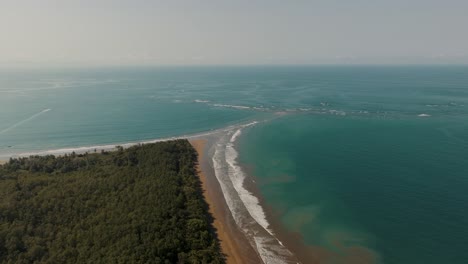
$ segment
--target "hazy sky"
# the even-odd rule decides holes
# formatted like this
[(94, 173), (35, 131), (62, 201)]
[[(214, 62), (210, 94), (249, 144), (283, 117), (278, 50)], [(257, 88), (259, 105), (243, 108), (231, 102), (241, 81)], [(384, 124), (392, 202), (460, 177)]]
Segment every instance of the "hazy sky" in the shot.
[(55, 64), (85, 65), (146, 64), (311, 64), (334, 63), (468, 63), (468, 0), (229, 0), (193, 0), (189, 1), (169, 0), (162, 1), (138, 0), (0, 0), (0, 65)]

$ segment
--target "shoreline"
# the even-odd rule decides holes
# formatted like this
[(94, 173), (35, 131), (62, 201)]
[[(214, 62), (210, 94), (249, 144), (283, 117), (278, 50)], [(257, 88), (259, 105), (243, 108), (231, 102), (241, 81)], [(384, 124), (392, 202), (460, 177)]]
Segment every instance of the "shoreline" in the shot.
[(205, 199), (209, 206), (209, 212), (213, 218), (213, 225), (217, 237), (219, 241), (221, 250), (226, 259), (226, 264), (247, 263), (259, 263), (261, 261), (255, 251), (250, 245), (247, 239), (234, 222), (225, 202), (222, 192), (216, 178), (212, 175), (206, 153), (208, 153), (209, 145), (213, 143), (206, 139), (199, 138), (190, 140), (189, 141), (198, 153), (198, 162), (197, 169), (202, 185), (203, 194)]
[(213, 135), (229, 131), (235, 128), (251, 124), (247, 122), (238, 122), (240, 123), (231, 124), (224, 127), (208, 130), (191, 134), (185, 134), (174, 136), (161, 137), (142, 140), (133, 140), (124, 142), (110, 143), (96, 143), (96, 145), (87, 145), (75, 146), (61, 147), (53, 149), (26, 150), (22, 152), (12, 153), (4, 153), (0, 152), (0, 160), (4, 162), (8, 162), (9, 158), (20, 158), (22, 157), (51, 155), (60, 156), (74, 152), (77, 154), (91, 153), (96, 150), (97, 152), (104, 151), (116, 151), (118, 146), (125, 148), (141, 144), (147, 144), (180, 139), (195, 140), (193, 139), (206, 138)]
[[(242, 130), (259, 122), (253, 122), (248, 124), (234, 127), (207, 136), (199, 137), (209, 143), (205, 150), (202, 166), (203, 172), (209, 175), (208, 179), (215, 184), (208, 187), (217, 191), (219, 200), (224, 208), (228, 226), (234, 227), (241, 236), (248, 249), (253, 249), (254, 253), (248, 255), (255, 256), (256, 261), (243, 261), (239, 263), (261, 263), (276, 264), (289, 263), (294, 264), (307, 262), (301, 262), (297, 257), (276, 235), (276, 227), (271, 223), (280, 221), (269, 222), (270, 217), (263, 205), (261, 196), (259, 192), (252, 192), (248, 186), (255, 183), (252, 177), (245, 172), (242, 165), (238, 163), (237, 140), (242, 135)], [(247, 254), (244, 250), (243, 255)]]
[[(140, 144), (145, 144), (178, 139), (185, 139), (189, 141), (198, 153), (198, 163), (197, 170), (202, 186), (204, 198), (209, 206), (209, 211), (213, 218), (212, 223), (222, 251), (226, 258), (226, 263), (314, 263), (318, 262), (310, 262), (310, 248), (302, 244), (301, 236), (285, 229), (274, 210), (266, 203), (259, 190), (254, 175), (239, 162), (238, 151), (238, 139), (244, 129), (259, 122), (254, 122), (239, 124), (191, 135), (155, 139), (146, 141), (118, 144), (48, 150), (32, 153), (25, 153), (16, 156), (41, 155), (62, 155), (74, 152), (78, 154), (88, 152), (105, 150), (110, 151), (115, 150), (117, 145), (126, 148)], [(308, 252), (308, 257), (303, 259), (303, 252)]]
[[(182, 137), (190, 142), (198, 154), (198, 163), (196, 166), (197, 174), (200, 180), (204, 198), (209, 207), (209, 212), (213, 220), (212, 225), (222, 253), (225, 258), (227, 264), (238, 264), (249, 263), (256, 264), (262, 262), (255, 249), (252, 247), (247, 238), (237, 225), (234, 220), (228, 207), (218, 181), (214, 175), (214, 171), (210, 162), (211, 156), (207, 155), (211, 147), (217, 142), (211, 137), (216, 137), (217, 132), (224, 132), (222, 131), (215, 131), (192, 136)], [(61, 156), (73, 152), (79, 154), (84, 153), (91, 149), (91, 147), (80, 147), (75, 149), (49, 150), (36, 154)], [(97, 151), (115, 151), (117, 145), (97, 147)], [(140, 144), (147, 144), (177, 139), (175, 138), (169, 138), (167, 139), (158, 139)], [(128, 143), (120, 145), (126, 148), (139, 144), (141, 143)], [(7, 163), (8, 159), (0, 159), (0, 165)], [(25, 157), (28, 155), (22, 155), (19, 157)]]
[[(239, 163), (248, 176), (245, 182), (245, 188), (258, 198), (259, 204), (263, 209), (267, 220), (269, 224), (269, 228), (274, 234), (277, 239), (292, 252), (295, 258), (297, 258), (297, 263), (306, 264), (319, 264), (324, 256), (324, 252), (318, 247), (309, 246), (305, 244), (303, 236), (299, 233), (287, 229), (281, 221), (280, 218), (281, 217), (280, 213), (271, 206), (262, 195), (258, 185), (259, 181), (253, 172), (253, 170), (249, 165)], [(238, 150), (239, 146), (235, 146)]]
[[(302, 234), (296, 231), (289, 230), (281, 220), (281, 212), (277, 211), (261, 194), (259, 185), (260, 179), (255, 176), (254, 169), (254, 165), (241, 163), (238, 157), (236, 157), (237, 165), (243, 170), (246, 175), (244, 182), (244, 187), (256, 197), (260, 206), (264, 210), (265, 218), (268, 223), (268, 229), (272, 231), (274, 237), (292, 253), (292, 258), (288, 261), (284, 261), (284, 263), (290, 263), (294, 261), (298, 264), (343, 263), (350, 264), (371, 264), (380, 263), (379, 255), (371, 249), (361, 245), (348, 246), (337, 241), (335, 245), (339, 248), (342, 254), (320, 245), (311, 245), (306, 243)], [(240, 154), (240, 144), (238, 140), (233, 146)]]
[[(255, 177), (254, 169), (251, 164), (245, 164), (240, 162), (237, 156), (236, 161), (239, 167), (243, 170), (246, 175), (244, 182), (244, 188), (253, 194), (258, 200), (258, 203), (264, 211), (266, 219), (269, 225), (268, 228), (274, 235), (274, 237), (292, 253), (291, 259), (290, 259), (284, 263), (311, 264), (317, 264), (321, 263), (316, 251), (318, 248), (311, 247), (306, 245), (302, 236), (300, 233), (288, 230), (280, 220), (281, 215), (268, 203), (262, 195), (259, 188), (259, 179)], [(240, 155), (240, 142), (236, 141), (233, 146)]]

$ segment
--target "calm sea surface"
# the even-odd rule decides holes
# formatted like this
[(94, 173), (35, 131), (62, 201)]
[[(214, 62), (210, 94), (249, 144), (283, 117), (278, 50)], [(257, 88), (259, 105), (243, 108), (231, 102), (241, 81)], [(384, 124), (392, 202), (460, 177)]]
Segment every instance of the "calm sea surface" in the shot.
[(287, 229), (301, 233), (307, 244), (321, 247), (342, 256), (355, 246), (366, 248), (377, 254), (381, 262), (390, 264), (435, 263), (461, 264), (468, 263), (468, 125), (468, 66), (410, 66), (375, 67), (365, 66), (279, 67), (196, 67), (79, 69), (0, 70), (0, 158), (36, 151), (139, 141), (197, 133), (253, 120), (268, 120), (244, 131), (239, 146), (241, 162), (252, 167), (263, 197), (279, 214)]

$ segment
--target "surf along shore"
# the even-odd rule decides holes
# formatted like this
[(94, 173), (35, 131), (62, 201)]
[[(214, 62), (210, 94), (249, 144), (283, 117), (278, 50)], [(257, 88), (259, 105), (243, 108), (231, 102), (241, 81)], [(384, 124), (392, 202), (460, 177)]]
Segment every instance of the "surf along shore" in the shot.
[[(145, 144), (176, 139), (188, 139), (198, 154), (198, 169), (205, 199), (209, 206), (210, 213), (213, 218), (213, 225), (219, 240), (222, 251), (226, 257), (226, 263), (295, 263), (299, 262), (292, 254), (275, 236), (275, 232), (282, 229), (277, 227), (276, 222), (265, 205), (261, 201), (259, 193), (255, 191), (251, 192), (244, 188), (244, 180), (250, 179), (250, 181), (245, 182), (247, 186), (251, 180), (241, 169), (237, 161), (237, 153), (233, 146), (242, 129), (255, 123), (236, 125), (216, 130), (193, 135), (152, 140), (144, 142), (136, 142), (121, 144), (124, 148), (139, 144)], [(32, 155), (62, 155), (74, 152), (78, 154), (102, 150), (111, 151), (115, 150), (117, 145), (103, 145), (99, 146), (48, 150), (35, 153), (25, 153), (14, 156), (22, 157)], [(293, 243), (285, 243), (289, 246)]]
[[(245, 128), (250, 127), (258, 122), (251, 123), (228, 127), (209, 134), (187, 137), (199, 154), (199, 167), (205, 198), (210, 207), (210, 212), (215, 219), (214, 226), (217, 231), (222, 250), (227, 257), (227, 263), (245, 263), (292, 264), (309, 262), (300, 260), (275, 236), (277, 231), (283, 229), (274, 224), (278, 221), (274, 221), (268, 216), (274, 216), (266, 211), (260, 193), (249, 187), (255, 186), (253, 179), (246, 172), (238, 161), (237, 140)], [(288, 243), (289, 246), (296, 243)]]
[[(239, 229), (233, 220), (230, 212), (225, 202), (223, 194), (215, 177), (209, 169), (208, 155), (205, 155), (205, 147), (211, 143), (208, 139), (196, 139), (192, 140), (188, 139), (198, 154), (198, 162), (197, 167), (198, 175), (202, 184), (203, 193), (205, 200), (209, 206), (209, 212), (213, 219), (213, 226), (215, 230), (218, 241), (219, 240), (222, 252), (226, 259), (226, 264), (247, 263), (262, 263), (256, 252), (249, 243), (245, 236)], [(1, 158), (0, 165), (7, 163), (9, 161)], [(53, 153), (48, 152), (47, 154), (58, 155), (64, 155), (64, 153)]]
[(226, 258), (226, 263), (230, 264), (241, 263), (262, 263), (255, 251), (250, 245), (246, 238), (235, 223), (227, 206), (222, 192), (218, 182), (210, 168), (209, 156), (204, 154), (208, 151), (207, 145), (213, 144), (208, 139), (191, 139), (190, 142), (197, 152), (199, 163), (197, 167), (200, 178), (205, 199), (209, 206), (209, 211), (214, 220), (213, 224), (216, 231), (216, 234), (220, 242), (221, 249)]

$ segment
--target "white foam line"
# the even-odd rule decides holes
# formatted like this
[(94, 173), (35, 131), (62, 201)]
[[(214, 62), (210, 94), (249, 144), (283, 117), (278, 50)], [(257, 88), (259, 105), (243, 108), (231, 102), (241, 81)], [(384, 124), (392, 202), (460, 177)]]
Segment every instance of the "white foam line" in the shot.
[(248, 211), (256, 221), (258, 223), (271, 235), (279, 242), (279, 244), (283, 245), (281, 241), (275, 237), (274, 232), (269, 228), (269, 224), (266, 218), (265, 213), (259, 202), (258, 198), (244, 187), (244, 182), (246, 177), (241, 167), (237, 164), (237, 160), (238, 154), (233, 145), (242, 133), (242, 128), (239, 128), (233, 135), (230, 140), (231, 144), (227, 144), (227, 150), (231, 151), (230, 159), (226, 159), (231, 168), (238, 171), (242, 174), (241, 181), (234, 185), (241, 198), (245, 204), (248, 204), (252, 206), (247, 206)]
[(51, 109), (45, 109), (33, 115), (28, 118), (16, 123), (13, 125), (7, 128), (0, 131), (0, 134), (6, 133), (7, 132), (29, 121), (39, 116), (40, 115), (49, 111), (51, 111)]
[(255, 220), (258, 223), (267, 231), (272, 235), (273, 235), (272, 231), (269, 228), (269, 224), (267, 220), (266, 221), (266, 216), (263, 210), (259, 204), (259, 200), (250, 192), (244, 188), (244, 183), (246, 176), (238, 165), (236, 161), (238, 157), (238, 153), (234, 148), (233, 144), (236, 140), (241, 134), (241, 129), (238, 129), (232, 136), (230, 140), (226, 147), (226, 160), (229, 165), (229, 177), (230, 177), (234, 187), (245, 205), (250, 214)]
[(242, 110), (253, 110), (265, 112), (267, 111), (271, 111), (273, 109), (263, 107), (263, 106), (258, 107), (254, 106), (253, 107), (247, 106), (237, 105), (221, 104), (215, 103), (211, 103), (211, 101), (207, 100), (196, 99), (192, 101), (196, 103), (202, 103), (216, 107), (229, 108), (237, 109)]
[[(112, 150), (119, 146), (126, 148), (140, 144), (147, 144), (159, 142), (164, 141), (182, 139), (190, 139), (213, 135), (214, 134), (230, 131), (236, 128), (240, 128), (250, 126), (259, 122), (255, 121), (249, 123), (243, 124), (232, 125), (227, 127), (200, 133), (189, 135), (185, 135), (174, 137), (160, 138), (143, 141), (139, 141), (123, 143), (119, 143), (100, 145), (89, 146), (75, 147), (65, 148), (46, 150), (31, 152), (27, 152), (16, 154), (15, 153), (14, 157), (25, 157), (37, 155), (60, 155), (69, 154), (73, 152), (80, 153), (91, 152), (95, 150), (99, 151), (104, 150)], [(28, 119), (36, 117), (38, 115), (51, 110), (52, 109), (47, 109)], [(24, 120), (21, 122), (30, 121), (28, 120)], [(11, 127), (7, 129), (12, 129)]]
[(423, 113), (424, 114), (419, 114), (418, 117), (430, 117), (431, 115)]
[(234, 108), (237, 109), (251, 109), (251, 107), (245, 106), (234, 105), (220, 104), (213, 104), (213, 106), (218, 107)]
[[(243, 128), (256, 124), (256, 122), (252, 123), (227, 130), (227, 134), (216, 143), (215, 152), (212, 158), (216, 176), (229, 209), (236, 223), (245, 233), (258, 253), (263, 262), (268, 264), (287, 263), (286, 259), (293, 256), (292, 254), (274, 234), (269, 227), (265, 212), (256, 196), (245, 188), (245, 180), (247, 176), (237, 162), (238, 154), (234, 147), (234, 143), (240, 137)], [(257, 224), (267, 232), (269, 236), (263, 235), (251, 228), (253, 223)]]
[(195, 100), (194, 101), (194, 102), (199, 103), (208, 103), (211, 101), (205, 100), (197, 99)]
[[(242, 169), (237, 163), (238, 154), (234, 147), (234, 143), (242, 133), (242, 129), (248, 127), (255, 125), (258, 121), (253, 122), (233, 125), (223, 128), (201, 133), (176, 137), (162, 138), (144, 141), (119, 144), (100, 145), (40, 151), (38, 152), (23, 153), (16, 156), (47, 155), (62, 155), (73, 152), (80, 153), (91, 152), (95, 150), (112, 150), (119, 146), (126, 148), (140, 144), (154, 143), (163, 141), (181, 139), (192, 139), (221, 133), (225, 135), (223, 142), (218, 142), (213, 159), (213, 164), (215, 171), (215, 175), (220, 185), (226, 202), (236, 223), (246, 234), (253, 243), (263, 262), (267, 264), (286, 263), (285, 257), (292, 256), (292, 254), (274, 234), (269, 228), (269, 224), (264, 211), (259, 202), (258, 198), (244, 187), (244, 183), (246, 176)], [(255, 231), (249, 229), (253, 223), (256, 223), (264, 229), (271, 237), (263, 237)], [(242, 207), (246, 209), (250, 218), (246, 219), (244, 214), (240, 213)], [(33, 118), (42, 113), (51, 110), (47, 109), (27, 119)], [(277, 241), (278, 245), (271, 244), (273, 241)], [(222, 163), (226, 163), (227, 167), (223, 167)]]

